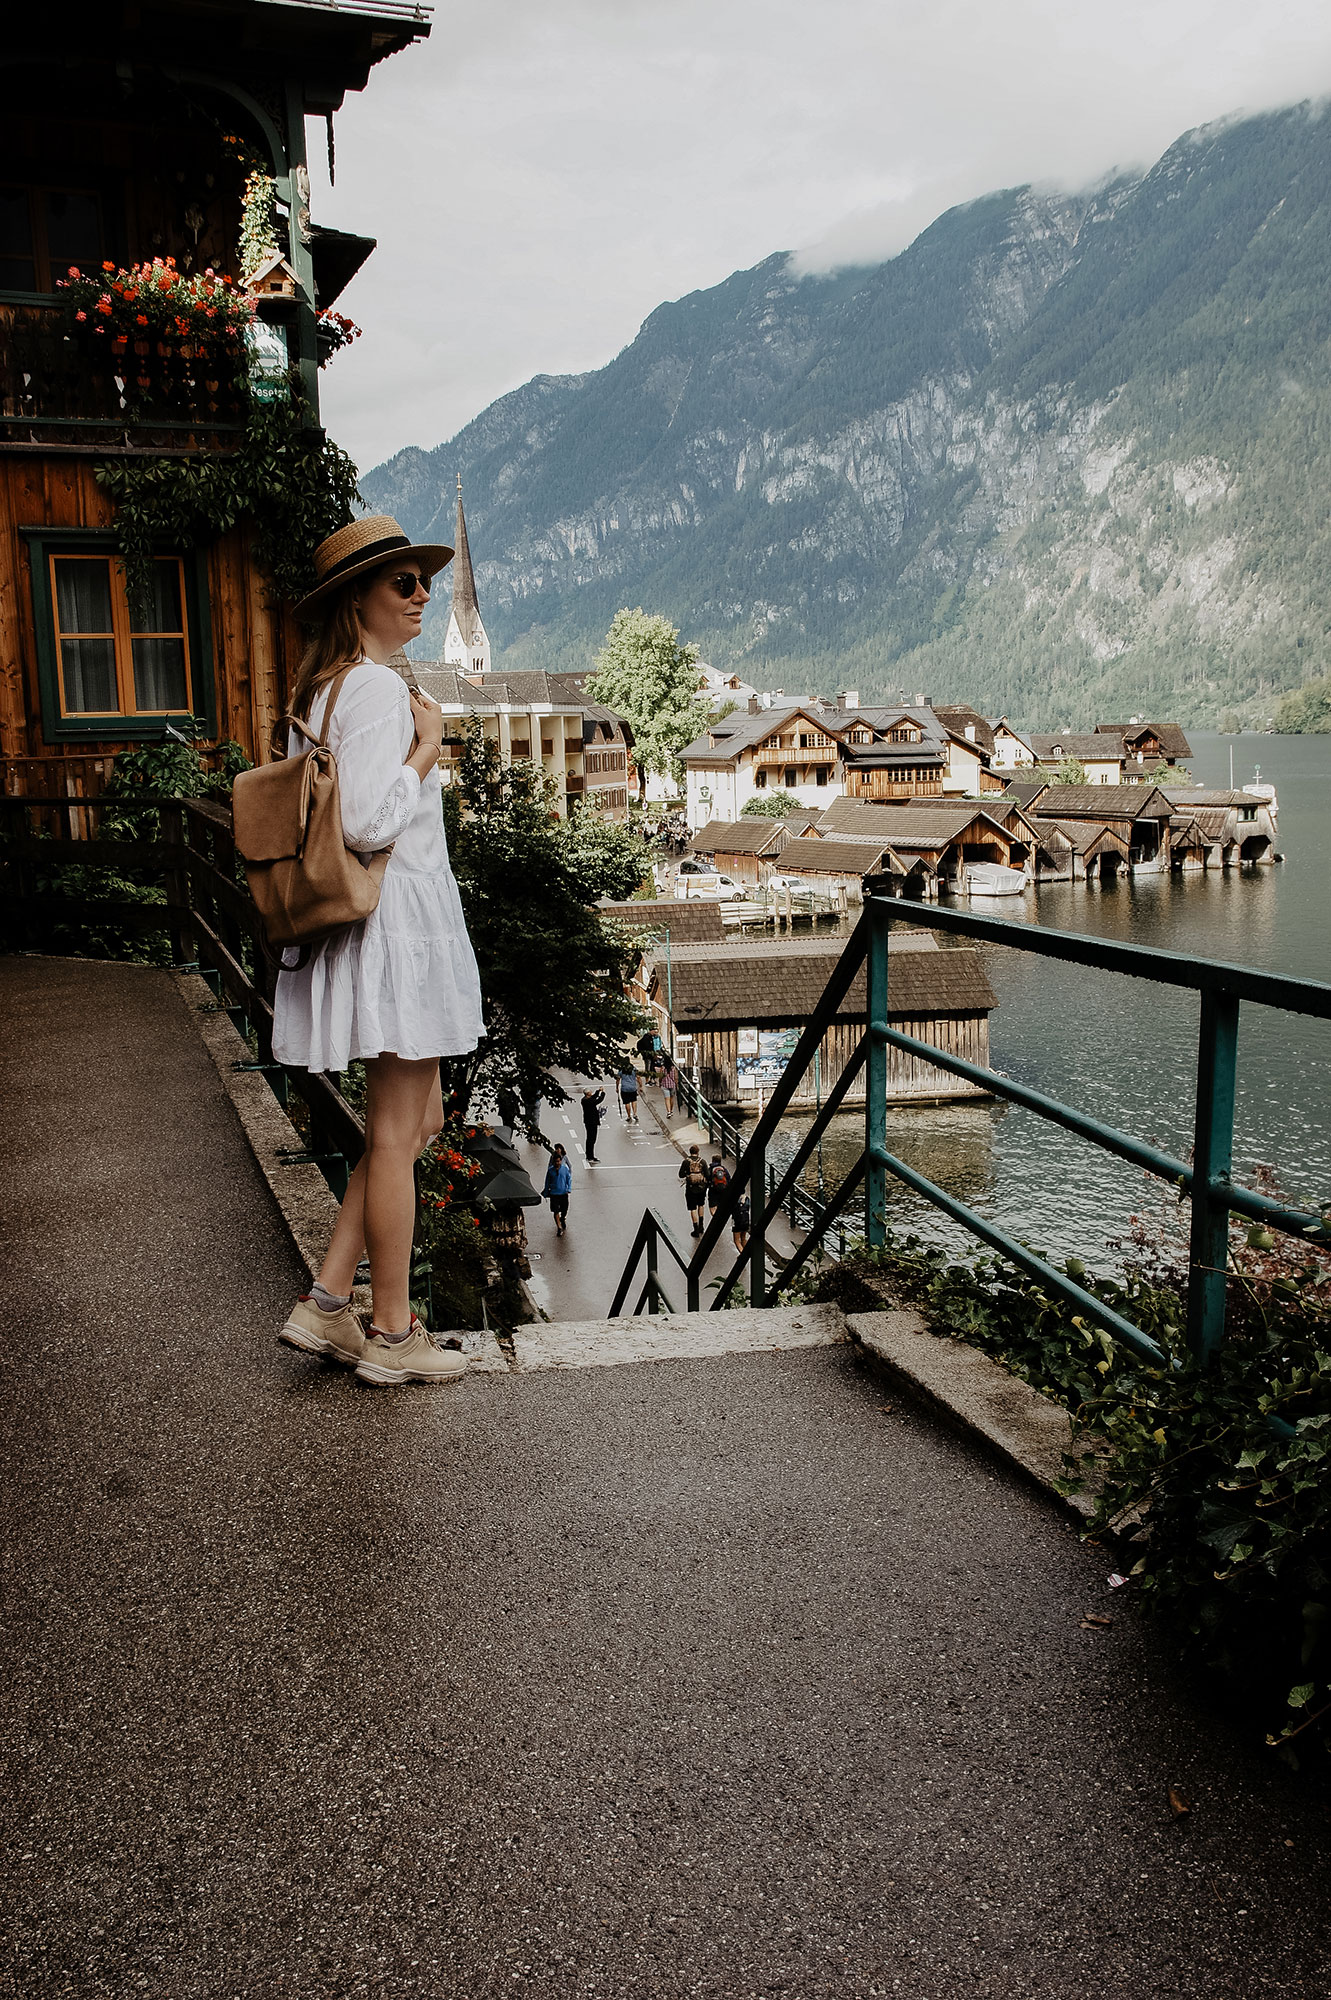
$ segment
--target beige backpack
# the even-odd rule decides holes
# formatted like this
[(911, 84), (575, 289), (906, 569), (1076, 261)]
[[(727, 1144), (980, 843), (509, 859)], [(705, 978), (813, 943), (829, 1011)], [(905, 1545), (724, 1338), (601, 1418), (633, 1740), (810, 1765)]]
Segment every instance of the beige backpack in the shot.
[(329, 725), (348, 667), (332, 679), (318, 739), (296, 716), (282, 718), (304, 735), (311, 747), (302, 753), (288, 753), (267, 764), (238, 774), (233, 783), (232, 804), (235, 845), (245, 863), (250, 892), (263, 921), (266, 943), (273, 953), (292, 945), (302, 947), (298, 964), (303, 966), (319, 943), (368, 917), (377, 905), (391, 846), (365, 858), (345, 846), (336, 760), (327, 743)]

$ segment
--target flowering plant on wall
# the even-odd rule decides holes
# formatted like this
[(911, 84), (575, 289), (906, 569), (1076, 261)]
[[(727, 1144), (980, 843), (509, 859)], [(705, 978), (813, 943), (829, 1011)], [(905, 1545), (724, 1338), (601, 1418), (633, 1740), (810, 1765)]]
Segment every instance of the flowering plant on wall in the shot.
[(151, 402), (188, 405), (217, 413), (221, 399), (232, 395), (247, 366), (246, 333), (255, 315), (252, 301), (232, 280), (211, 270), (188, 276), (178, 271), (173, 258), (160, 258), (123, 268), (106, 261), (97, 275), (85, 274), (75, 265), (57, 285), (65, 293), (67, 334), (89, 350), (104, 352), (122, 388), (122, 399), (127, 409)]
[(327, 308), (317, 319), (318, 364), (321, 368), (339, 351), (360, 337), (362, 330), (347, 317)]
[(183, 343), (214, 351), (231, 346), (239, 354), (254, 311), (252, 301), (230, 278), (218, 275), (211, 269), (188, 277), (177, 270), (174, 258), (159, 258), (121, 269), (106, 261), (97, 275), (86, 275), (73, 265), (57, 286), (66, 294), (67, 316), (71, 327), (91, 338), (104, 340), (113, 351), (126, 355), (137, 352), (141, 343), (165, 342), (176, 348)]

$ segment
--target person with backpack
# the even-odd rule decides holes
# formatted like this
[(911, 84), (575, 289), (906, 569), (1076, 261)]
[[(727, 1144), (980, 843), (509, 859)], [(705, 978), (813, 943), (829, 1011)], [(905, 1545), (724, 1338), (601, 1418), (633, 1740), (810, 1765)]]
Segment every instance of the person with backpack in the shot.
[(742, 1252), (746, 1247), (751, 1227), (751, 1198), (746, 1192), (737, 1199), (732, 1215), (732, 1238), (736, 1252)]
[(686, 1201), (689, 1210), (692, 1236), (703, 1235), (704, 1225), (703, 1218), (708, 1192), (708, 1173), (698, 1145), (694, 1144), (679, 1169), (679, 1179), (683, 1182)]
[(627, 1123), (638, 1124), (637, 1108), (639, 1089), (639, 1079), (636, 1070), (630, 1063), (626, 1063), (619, 1075), (617, 1083), (617, 1090)]
[(597, 1163), (595, 1148), (601, 1120), (604, 1115), (605, 1089), (590, 1084), (584, 1088), (581, 1098), (581, 1108), (584, 1126), (586, 1160), (589, 1165)]
[(709, 1215), (714, 1216), (729, 1186), (730, 1175), (721, 1155), (714, 1155), (708, 1170), (707, 1196)]
[(572, 1182), (571, 1167), (562, 1144), (557, 1143), (553, 1147), (542, 1194), (549, 1200), (557, 1236), (562, 1237), (566, 1232), (569, 1198)]
[[(370, 914), (325, 936), (311, 950), (284, 950), (274, 998), (273, 1059), (314, 1072), (338, 1072), (360, 1059), (366, 1071), (365, 1152), (352, 1172), (329, 1249), (310, 1293), (301, 1295), (278, 1336), (286, 1345), (353, 1365), (360, 1380), (380, 1385), (452, 1381), (466, 1369), (465, 1358), (439, 1344), (410, 1310), (409, 1279), (416, 1210), (413, 1163), (444, 1123), (439, 1060), (473, 1052), (485, 1032), (479, 976), (448, 855), (441, 810), (442, 711), (387, 663), (418, 634), (432, 579), (453, 556), (447, 545), (415, 545), (389, 516), (366, 516), (337, 531), (314, 550), (315, 587), (296, 608), (296, 616), (315, 629), (292, 689), (286, 756), (306, 757), (312, 738), (332, 755), (345, 851), (381, 884)], [(373, 1309), (364, 1329), (351, 1303), (357, 1265), (368, 1254)]]

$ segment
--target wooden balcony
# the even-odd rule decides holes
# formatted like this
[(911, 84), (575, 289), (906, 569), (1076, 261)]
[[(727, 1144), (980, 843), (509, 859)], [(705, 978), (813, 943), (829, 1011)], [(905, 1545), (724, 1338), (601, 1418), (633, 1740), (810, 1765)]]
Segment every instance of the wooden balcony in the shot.
[(837, 757), (837, 745), (830, 741), (823, 745), (815, 746), (783, 748), (763, 746), (753, 752), (753, 763), (764, 766), (808, 763), (821, 764), (832, 764)]
[[(61, 306), (0, 303), (0, 448), (162, 452), (226, 448), (236, 442), (248, 409), (244, 385), (228, 378), (221, 362), (188, 361), (156, 341), (136, 341), (133, 355), (92, 354), (65, 333)], [(215, 365), (222, 371), (216, 376), (204, 372)]]

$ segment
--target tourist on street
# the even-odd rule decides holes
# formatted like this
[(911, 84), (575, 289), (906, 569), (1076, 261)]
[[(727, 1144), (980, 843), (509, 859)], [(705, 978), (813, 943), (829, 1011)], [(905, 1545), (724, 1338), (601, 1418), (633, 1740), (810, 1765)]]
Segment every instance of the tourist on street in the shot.
[(604, 1111), (605, 1089), (588, 1084), (582, 1092), (581, 1105), (585, 1136), (585, 1152), (588, 1165), (596, 1163), (595, 1145)]
[(676, 1095), (678, 1084), (678, 1071), (673, 1057), (667, 1057), (660, 1079), (660, 1086), (662, 1091), (665, 1113), (667, 1121), (674, 1116)]
[(657, 1039), (653, 1033), (645, 1033), (639, 1039), (636, 1046), (643, 1061), (646, 1077), (650, 1081), (654, 1072), (657, 1047)]
[(639, 1088), (639, 1080), (636, 1070), (630, 1065), (626, 1065), (619, 1075), (617, 1086), (619, 1098), (622, 1105), (626, 1122), (633, 1124), (638, 1122), (637, 1108)]
[(679, 1169), (679, 1178), (684, 1184), (684, 1190), (691, 1221), (691, 1234), (700, 1236), (705, 1228), (703, 1219), (708, 1187), (708, 1173), (698, 1145), (694, 1144)]
[[(353, 1364), (360, 1379), (379, 1384), (450, 1381), (466, 1369), (463, 1356), (438, 1344), (410, 1310), (409, 1278), (416, 1209), (413, 1163), (443, 1124), (439, 1059), (473, 1052), (484, 1033), (479, 977), (448, 856), (441, 812), (442, 711), (387, 663), (419, 633), (432, 578), (453, 556), (446, 545), (415, 545), (389, 516), (366, 516), (325, 539), (314, 552), (316, 587), (297, 607), (297, 616), (316, 629), (293, 687), (286, 750), (299, 755), (324, 730), (337, 763), (342, 825), (347, 847), (366, 858), (389, 851), (377, 908), (363, 921), (326, 938), (299, 964), (300, 953), (288, 949), (276, 982), (273, 1039), (275, 1061), (315, 1072), (342, 1071), (359, 1058), (366, 1069), (365, 1150), (349, 1181), (330, 1246), (311, 1292), (298, 1300), (279, 1336), (288, 1345)], [(368, 1253), (373, 1313), (365, 1331), (350, 1302), (358, 1264)]]
[(708, 1172), (707, 1204), (710, 1216), (714, 1216), (729, 1187), (730, 1175), (720, 1154), (713, 1156)]
[(542, 1194), (549, 1199), (557, 1236), (565, 1235), (570, 1192), (572, 1183), (571, 1169), (563, 1144), (556, 1143), (553, 1147)]
[(743, 1194), (737, 1200), (732, 1215), (732, 1238), (736, 1252), (742, 1252), (746, 1247), (751, 1226), (751, 1200), (748, 1194)]

